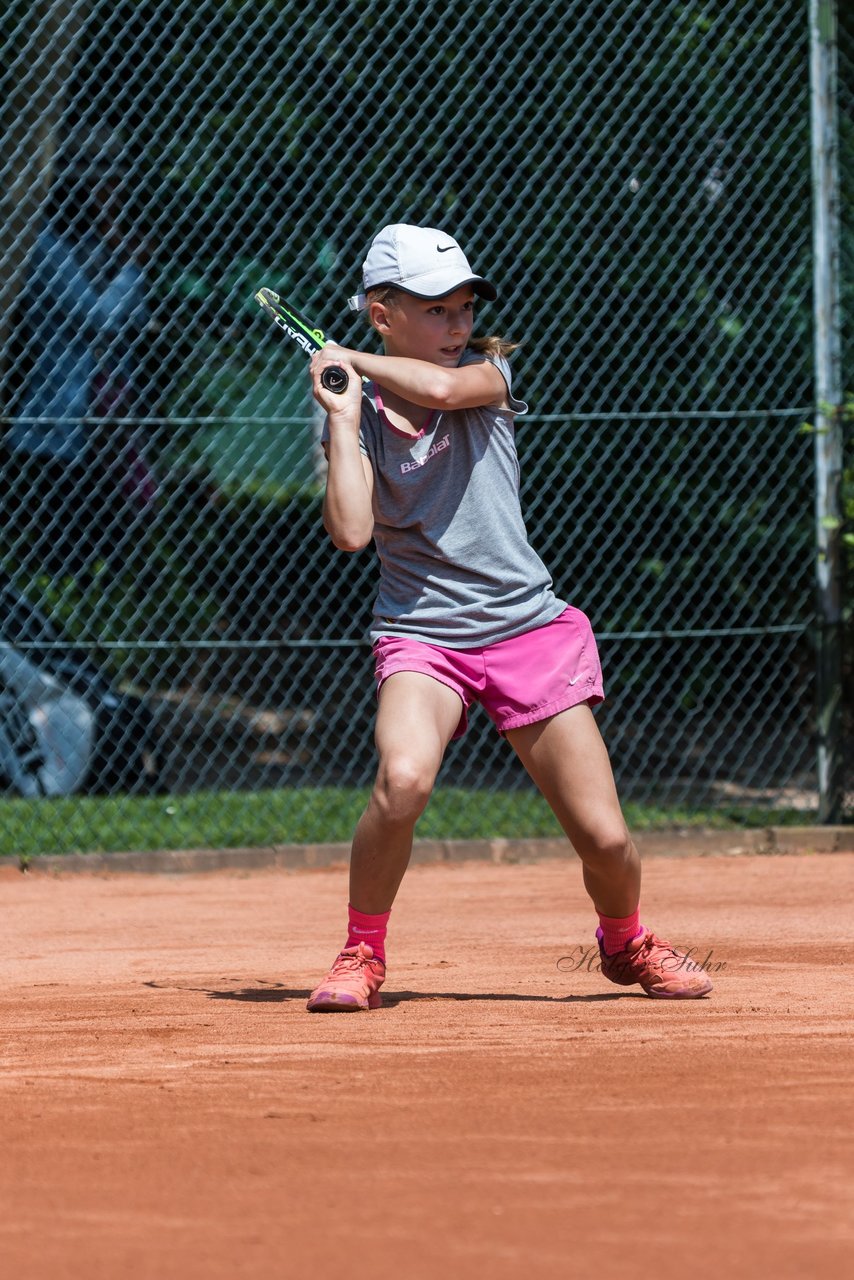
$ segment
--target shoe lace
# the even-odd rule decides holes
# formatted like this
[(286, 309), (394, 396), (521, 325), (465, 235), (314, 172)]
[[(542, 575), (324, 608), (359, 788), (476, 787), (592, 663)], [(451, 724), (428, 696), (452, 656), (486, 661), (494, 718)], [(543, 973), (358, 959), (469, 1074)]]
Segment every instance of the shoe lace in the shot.
[(358, 974), (366, 967), (372, 968), (372, 961), (360, 954), (349, 954), (342, 952), (338, 956), (333, 964), (330, 976), (339, 976), (352, 973)]
[(668, 942), (661, 939), (650, 931), (647, 934), (637, 954), (644, 952), (661, 951), (665, 951), (669, 953), (673, 956), (678, 957), (678, 953), (674, 947)]
[(688, 958), (680, 953), (673, 945), (650, 932), (647, 935), (638, 951), (637, 955), (656, 952), (656, 961), (659, 967), (671, 971), (684, 970), (689, 973), (695, 966)]

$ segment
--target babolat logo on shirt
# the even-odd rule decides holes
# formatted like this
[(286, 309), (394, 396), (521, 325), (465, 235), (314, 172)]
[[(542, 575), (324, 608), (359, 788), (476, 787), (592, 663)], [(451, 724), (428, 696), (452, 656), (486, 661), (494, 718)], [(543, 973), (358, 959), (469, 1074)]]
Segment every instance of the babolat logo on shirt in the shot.
[(401, 464), (400, 467), (401, 473), (406, 473), (417, 470), (422, 467), (434, 456), (439, 452), (448, 448), (450, 444), (450, 437), (447, 433), (443, 438), (435, 442), (423, 456)]

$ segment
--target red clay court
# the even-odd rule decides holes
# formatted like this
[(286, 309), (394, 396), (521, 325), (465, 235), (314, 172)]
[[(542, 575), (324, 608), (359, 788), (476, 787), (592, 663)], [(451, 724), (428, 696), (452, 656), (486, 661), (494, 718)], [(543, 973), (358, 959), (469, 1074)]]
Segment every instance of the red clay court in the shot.
[(585, 959), (594, 929), (577, 862), (569, 859), (514, 866), (476, 862), (412, 867), (392, 917), (384, 1009), (365, 1015), (308, 1015), (304, 1000), (343, 939), (347, 878), (344, 868), (159, 875), (0, 872), (3, 922), (2, 1275), (13, 1280), (234, 1280), (272, 1277), (539, 1278), (648, 1276), (693, 1279), (828, 1277), (847, 1275), (854, 1243), (851, 1067), (854, 853), (783, 856), (646, 858), (643, 902), (648, 923), (708, 967), (717, 986), (710, 1000), (665, 1003), (607, 983)]

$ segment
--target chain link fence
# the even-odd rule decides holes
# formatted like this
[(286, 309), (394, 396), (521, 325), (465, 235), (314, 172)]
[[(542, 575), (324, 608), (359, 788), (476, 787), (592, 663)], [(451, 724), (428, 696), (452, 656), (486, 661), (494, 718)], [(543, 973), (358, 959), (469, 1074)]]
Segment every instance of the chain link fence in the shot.
[[(500, 302), (481, 311), (480, 326), (523, 341), (513, 363), (517, 389), (533, 408), (517, 432), (530, 540), (552, 569), (557, 591), (589, 613), (600, 641), (608, 698), (599, 715), (625, 801), (664, 813), (816, 810), (813, 497), (810, 142), (808, 13), (803, 2), (684, 4), (658, 0), (540, 0), (497, 14), (490, 4), (177, 0), (9, 0), (1, 22), (3, 100), (0, 347), (4, 444), (0, 664), (0, 823), (7, 852), (36, 827), (38, 850), (323, 839), (330, 813), (372, 778), (373, 688), (367, 634), (376, 570), (373, 555), (335, 552), (319, 525), (323, 476), (306, 366), (252, 302), (261, 284), (277, 289), (339, 341), (362, 346), (372, 338), (345, 307), (373, 232), (389, 220), (444, 226), (460, 239), (473, 263), (500, 283)], [(441, 781), (456, 794), (482, 796), (485, 814), (508, 834), (532, 834), (521, 767), (482, 714), (447, 755)], [(480, 830), (462, 799), (455, 835)], [(262, 812), (276, 813), (275, 837), (257, 823)]]

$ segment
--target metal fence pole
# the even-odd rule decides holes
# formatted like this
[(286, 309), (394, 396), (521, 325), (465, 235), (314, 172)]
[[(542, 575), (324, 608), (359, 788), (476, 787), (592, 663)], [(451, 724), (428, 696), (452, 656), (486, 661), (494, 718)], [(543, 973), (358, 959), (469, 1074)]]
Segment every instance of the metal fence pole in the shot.
[(839, 822), (843, 805), (841, 564), (842, 387), (841, 382), (840, 333), (839, 187), (837, 133), (837, 29), (835, 0), (810, 0), (811, 94), (811, 140), (813, 187), (813, 296), (816, 417), (815, 446), (815, 529), (818, 629), (817, 663), (819, 823)]

